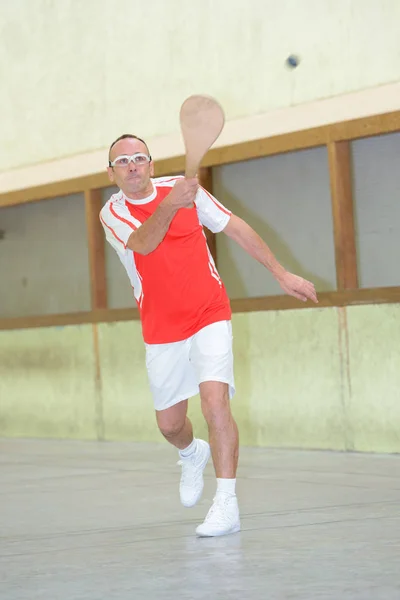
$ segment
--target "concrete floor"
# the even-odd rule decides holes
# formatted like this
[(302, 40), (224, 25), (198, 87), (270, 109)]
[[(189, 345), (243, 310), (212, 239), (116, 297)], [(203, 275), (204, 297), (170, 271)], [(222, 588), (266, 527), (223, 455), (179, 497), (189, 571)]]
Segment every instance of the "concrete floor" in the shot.
[(0, 600), (115, 600), (218, 599), (309, 600), (320, 599), (400, 600), (400, 456), (386, 456), (242, 449), (238, 487), (243, 529), (240, 534), (214, 539), (197, 539), (194, 535), (195, 526), (202, 521), (211, 502), (215, 488), (212, 467), (208, 466), (205, 492), (199, 505), (191, 510), (180, 507), (178, 495), (179, 468), (175, 451), (167, 445), (4, 440), (0, 444)]

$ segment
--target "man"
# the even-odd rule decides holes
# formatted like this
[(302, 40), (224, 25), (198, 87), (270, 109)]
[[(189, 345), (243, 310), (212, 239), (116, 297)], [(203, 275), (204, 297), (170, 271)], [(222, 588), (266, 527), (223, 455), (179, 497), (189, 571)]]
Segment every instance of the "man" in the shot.
[[(167, 177), (153, 179), (154, 166), (145, 141), (132, 135), (123, 135), (110, 145), (108, 178), (121, 189), (109, 199), (99, 215), (108, 241), (114, 247), (128, 274), (140, 312), (146, 352), (146, 365), (155, 408), (158, 427), (165, 438), (179, 450), (181, 468), (180, 499), (185, 507), (195, 506), (203, 491), (203, 472), (211, 453), (217, 480), (217, 489), (213, 504), (204, 521), (196, 530), (197, 536), (213, 536), (229, 534), (240, 530), (239, 510), (235, 491), (238, 456), (238, 430), (230, 409), (230, 400), (234, 393), (234, 385), (230, 304), (224, 287), (207, 246), (203, 225), (215, 233), (222, 231), (234, 240), (273, 274), (285, 292), (303, 301), (310, 300), (317, 302), (314, 286), (309, 282), (286, 271), (277, 261), (268, 247), (248, 224), (233, 214), (200, 186), (197, 178)], [(200, 392), (202, 411), (208, 426), (209, 442), (194, 438), (191, 423), (187, 416), (188, 398)]]

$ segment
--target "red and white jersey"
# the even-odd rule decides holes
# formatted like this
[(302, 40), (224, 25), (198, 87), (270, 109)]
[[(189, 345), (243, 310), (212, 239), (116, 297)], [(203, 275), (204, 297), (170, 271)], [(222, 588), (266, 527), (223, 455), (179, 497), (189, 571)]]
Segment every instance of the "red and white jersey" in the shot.
[(126, 197), (122, 191), (114, 194), (101, 210), (100, 217), (108, 241), (116, 251), (128, 274), (140, 312), (144, 341), (149, 344), (171, 343), (187, 339), (204, 327), (218, 321), (231, 319), (231, 310), (227, 294), (207, 245), (203, 225), (215, 233), (222, 231), (230, 220), (231, 212), (200, 186), (196, 198), (193, 209), (182, 208), (175, 214), (165, 237), (156, 249), (145, 256), (127, 249), (126, 245), (131, 233), (141, 226), (154, 212), (160, 203), (169, 193), (180, 177), (152, 178), (153, 193), (145, 199), (135, 200)]

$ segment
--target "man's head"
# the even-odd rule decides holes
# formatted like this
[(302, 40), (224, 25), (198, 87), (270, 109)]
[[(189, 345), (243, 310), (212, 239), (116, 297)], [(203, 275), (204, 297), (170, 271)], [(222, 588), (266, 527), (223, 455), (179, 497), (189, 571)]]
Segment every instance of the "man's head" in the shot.
[(136, 199), (144, 198), (152, 193), (153, 190), (151, 182), (151, 178), (154, 173), (154, 166), (146, 143), (141, 139), (134, 135), (128, 134), (124, 134), (112, 143), (109, 150), (109, 160), (108, 173), (110, 180), (114, 183), (129, 197)]

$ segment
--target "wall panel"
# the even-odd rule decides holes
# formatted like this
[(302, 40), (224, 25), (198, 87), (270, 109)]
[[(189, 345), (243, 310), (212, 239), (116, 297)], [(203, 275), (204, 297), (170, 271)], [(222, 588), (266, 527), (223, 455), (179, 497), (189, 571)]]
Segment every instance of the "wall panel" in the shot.
[[(217, 198), (238, 216), (246, 220), (267, 243), (280, 262), (288, 269), (313, 281), (318, 291), (330, 291), (336, 289), (336, 282), (332, 216), (330, 198), (327, 154), (325, 148), (317, 148), (214, 168), (214, 192)], [(222, 233), (217, 235), (217, 250), (219, 270), (231, 298), (236, 298), (281, 294), (282, 290), (267, 270), (244, 252), (237, 244)]]
[(23, 205), (0, 209), (0, 228), (1, 232), (0, 247), (0, 317), (15, 317), (84, 311), (90, 310), (90, 283), (85, 208), (83, 194), (76, 194)]
[(400, 286), (399, 258), (400, 254), (400, 171), (399, 167), (400, 145), (400, 133), (359, 140), (352, 143), (356, 234), (358, 260), (359, 282), (361, 287)]

